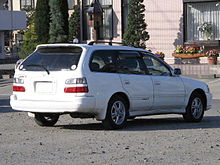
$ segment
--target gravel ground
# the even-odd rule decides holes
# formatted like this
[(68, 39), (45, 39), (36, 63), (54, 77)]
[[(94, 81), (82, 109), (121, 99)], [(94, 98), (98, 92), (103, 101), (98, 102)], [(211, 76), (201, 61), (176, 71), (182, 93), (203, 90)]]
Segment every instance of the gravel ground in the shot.
[[(9, 105), (10, 84), (12, 80), (2, 80), (0, 83), (0, 110), (0, 165), (38, 165), (51, 164), (56, 165), (60, 164), (89, 165), (140, 165), (205, 165), (220, 165), (220, 100), (214, 100), (212, 110), (206, 112), (203, 122), (197, 123), (188, 123), (184, 122), (181, 116), (177, 115), (151, 116), (138, 118), (134, 120), (130, 120), (127, 127), (121, 130), (109, 131), (104, 130), (101, 123), (92, 119), (73, 119), (68, 115), (61, 116), (57, 124), (53, 127), (41, 127), (36, 125), (33, 119), (28, 117), (26, 112), (14, 112)], [(219, 92), (215, 81), (208, 81), (211, 86), (211, 90), (215, 90), (214, 97), (219, 98)]]
[[(72, 119), (69, 115), (61, 116), (59, 121), (55, 127), (40, 127), (35, 124), (32, 118), (29, 118), (26, 113), (20, 112), (16, 112), (0, 113), (0, 164), (4, 165), (21, 164), (19, 165), (52, 164), (96, 164), (101, 165), (132, 164), (143, 164), (182, 165), (195, 165), (204, 164), (215, 165), (220, 164), (220, 114), (216, 109), (206, 112), (206, 116), (201, 123), (185, 123), (180, 116), (174, 115), (143, 117), (128, 122), (128, 126), (122, 130), (110, 131), (104, 131), (101, 123), (91, 119)], [(216, 106), (219, 101), (215, 101)], [(1, 106), (3, 109), (8, 107)]]

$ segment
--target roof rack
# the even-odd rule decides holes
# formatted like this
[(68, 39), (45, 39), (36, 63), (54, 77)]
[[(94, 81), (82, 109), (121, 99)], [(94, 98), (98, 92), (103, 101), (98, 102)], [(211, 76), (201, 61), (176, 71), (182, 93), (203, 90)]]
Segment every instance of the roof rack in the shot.
[(106, 44), (106, 43), (111, 46), (114, 44), (124, 45), (124, 44), (119, 42), (105, 41), (91, 41), (87, 44), (89, 45), (100, 44)]

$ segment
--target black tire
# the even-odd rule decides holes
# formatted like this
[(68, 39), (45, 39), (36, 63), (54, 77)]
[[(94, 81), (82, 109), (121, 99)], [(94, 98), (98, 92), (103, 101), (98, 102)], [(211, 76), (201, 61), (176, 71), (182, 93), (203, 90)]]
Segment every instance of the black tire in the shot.
[(102, 121), (104, 128), (108, 130), (113, 129), (119, 129), (125, 127), (126, 123), (127, 123), (128, 111), (128, 104), (123, 97), (117, 96), (111, 99), (108, 104), (106, 116), (105, 120)]
[(186, 108), (186, 113), (184, 114), (183, 115), (184, 120), (188, 122), (200, 122), (203, 118), (205, 106), (204, 99), (199, 93), (195, 92), (190, 96), (190, 98), (188, 104)]
[(126, 119), (134, 120), (136, 117), (137, 116), (130, 116)]
[(40, 126), (54, 126), (57, 122), (59, 118), (59, 114), (47, 114), (39, 113), (35, 113), (35, 118), (34, 118), (36, 123)]

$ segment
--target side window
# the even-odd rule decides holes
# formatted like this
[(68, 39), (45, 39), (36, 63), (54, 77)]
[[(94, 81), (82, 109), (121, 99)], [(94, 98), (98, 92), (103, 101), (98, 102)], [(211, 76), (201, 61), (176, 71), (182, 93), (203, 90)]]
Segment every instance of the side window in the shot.
[(140, 56), (139, 53), (130, 51), (119, 51), (118, 58), (118, 71), (119, 73), (130, 74), (144, 74), (146, 73), (146, 69), (145, 69), (143, 60)]
[(147, 56), (146, 54), (144, 57), (144, 61), (146, 65), (150, 75), (159, 76), (170, 76), (171, 74), (169, 69), (161, 62), (155, 58), (151, 57), (153, 56)]
[(91, 71), (96, 72), (103, 72), (114, 73), (116, 72), (115, 61), (115, 56), (116, 52), (111, 50), (98, 50), (93, 53), (92, 58), (90, 61), (90, 62), (89, 66)]

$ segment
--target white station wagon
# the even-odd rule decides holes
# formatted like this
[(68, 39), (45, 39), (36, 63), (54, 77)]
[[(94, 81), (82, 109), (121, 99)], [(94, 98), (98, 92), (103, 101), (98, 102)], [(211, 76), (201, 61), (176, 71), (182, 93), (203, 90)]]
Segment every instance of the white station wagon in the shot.
[(138, 116), (161, 114), (182, 114), (185, 121), (198, 122), (202, 120), (205, 110), (211, 109), (211, 102), (212, 96), (207, 85), (202, 82), (180, 76), (182, 70), (178, 69), (172, 69), (170, 66), (150, 52), (140, 49), (129, 47), (105, 45), (96, 45), (91, 44), (55, 44), (39, 45), (33, 53), (18, 65), (14, 75), (13, 92), (10, 99), (11, 106), (14, 110), (25, 111), (29, 112), (29, 116), (33, 117), (38, 125), (43, 126), (53, 126), (57, 122), (60, 115), (67, 114), (74, 118), (95, 118), (103, 123), (105, 129), (116, 129), (124, 127), (128, 119)]

